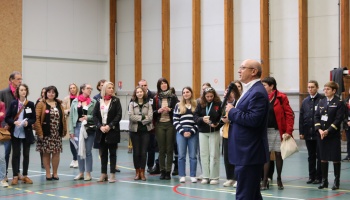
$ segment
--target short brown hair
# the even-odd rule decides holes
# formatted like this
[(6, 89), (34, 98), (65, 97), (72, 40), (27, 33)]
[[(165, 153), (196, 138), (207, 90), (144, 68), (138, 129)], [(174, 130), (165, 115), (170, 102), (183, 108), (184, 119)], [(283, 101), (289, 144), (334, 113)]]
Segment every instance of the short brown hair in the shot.
[(332, 89), (332, 90), (336, 90), (337, 91), (339, 87), (339, 86), (336, 82), (332, 81), (327, 82), (324, 86), (324, 87), (328, 87)]
[(27, 92), (26, 93), (26, 98), (29, 94), (29, 89), (27, 85), (25, 84), (21, 84), (16, 88), (16, 92), (15, 90), (17, 98), (19, 98), (19, 90), (20, 86), (21, 86), (25, 87)]

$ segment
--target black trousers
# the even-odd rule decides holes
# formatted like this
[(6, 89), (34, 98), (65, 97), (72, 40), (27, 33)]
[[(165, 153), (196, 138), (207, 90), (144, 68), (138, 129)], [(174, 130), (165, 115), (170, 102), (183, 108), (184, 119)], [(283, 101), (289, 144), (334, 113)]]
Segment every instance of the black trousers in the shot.
[(309, 178), (312, 179), (322, 180), (321, 169), (321, 162), (320, 157), (319, 148), (317, 144), (317, 140), (305, 140), (306, 145), (308, 152), (308, 160)]
[(18, 138), (14, 137), (11, 138), (12, 148), (12, 162), (13, 176), (18, 176), (20, 165), (21, 143), (23, 147), (22, 153), (23, 151), (23, 174), (24, 176), (28, 175), (29, 158), (30, 150), (30, 144), (25, 141), (25, 139)]
[(140, 168), (145, 169), (147, 156), (147, 151), (149, 140), (150, 137), (148, 132), (130, 132), (130, 136), (133, 146), (133, 160), (135, 169), (139, 169)]
[(154, 167), (155, 157), (155, 150), (156, 142), (155, 135), (154, 131), (153, 131), (149, 133), (149, 142), (147, 150), (147, 165), (148, 169), (152, 169), (153, 165)]
[(226, 179), (229, 180), (234, 180), (235, 178), (234, 174), (235, 168), (235, 166), (229, 163), (228, 152), (228, 140), (227, 138), (223, 138), (223, 148), (224, 158), (224, 162), (226, 174)]
[(108, 156), (109, 153), (110, 165), (110, 173), (115, 173), (116, 160), (117, 160), (116, 156), (117, 146), (119, 144), (115, 143), (105, 143), (104, 139), (102, 139), (100, 144), (101, 154), (101, 173), (107, 174)]

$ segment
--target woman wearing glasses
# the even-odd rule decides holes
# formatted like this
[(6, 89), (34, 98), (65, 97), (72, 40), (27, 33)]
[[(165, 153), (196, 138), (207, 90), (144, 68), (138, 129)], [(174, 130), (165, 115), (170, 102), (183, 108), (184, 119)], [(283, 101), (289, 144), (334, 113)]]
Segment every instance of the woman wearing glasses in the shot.
[[(68, 125), (69, 127), (69, 117), (71, 104), (73, 100), (77, 97), (78, 93), (78, 86), (74, 83), (73, 83), (69, 85), (69, 95), (64, 98), (62, 104), (62, 105), (64, 109), (64, 113), (67, 119), (67, 123), (66, 121), (67, 126), (67, 130), (69, 130)], [(71, 140), (70, 143), (70, 148), (73, 158), (73, 159), (70, 164), (70, 167), (73, 168), (78, 168), (77, 153), (76, 149)]]
[(345, 104), (335, 95), (338, 89), (338, 84), (332, 81), (330, 81), (324, 85), (324, 93), (326, 98), (320, 99), (318, 106), (317, 111), (315, 115), (315, 130), (319, 133), (318, 138), (318, 144), (320, 152), (321, 166), (322, 178), (322, 182), (318, 189), (328, 188), (328, 171), (329, 161), (333, 161), (334, 177), (335, 175), (334, 184), (331, 190), (335, 190), (339, 189), (340, 184), (341, 156), (341, 144), (340, 140), (341, 136), (340, 132), (341, 126), (345, 116), (346, 110)]
[(202, 184), (207, 184), (209, 183), (213, 185), (219, 183), (220, 151), (219, 142), (220, 144), (220, 136), (219, 131), (221, 126), (219, 122), (221, 121), (222, 112), (220, 108), (221, 104), (221, 101), (215, 90), (211, 87), (204, 88), (204, 90), (198, 105), (197, 105), (194, 116), (194, 119), (198, 126), (199, 132), (200, 154), (202, 166), (203, 175)]
[[(72, 101), (69, 118), (69, 130), (71, 139), (78, 138), (78, 157), (79, 169), (80, 173), (73, 180), (79, 180), (83, 179), (86, 181), (90, 181), (91, 179), (92, 166), (93, 160), (91, 152), (94, 140), (95, 134), (95, 128), (93, 118), (93, 111), (96, 101), (95, 99), (91, 99), (90, 97), (92, 90), (91, 84), (81, 84), (79, 92), (79, 96)], [(84, 179), (84, 172), (86, 172), (86, 175)]]

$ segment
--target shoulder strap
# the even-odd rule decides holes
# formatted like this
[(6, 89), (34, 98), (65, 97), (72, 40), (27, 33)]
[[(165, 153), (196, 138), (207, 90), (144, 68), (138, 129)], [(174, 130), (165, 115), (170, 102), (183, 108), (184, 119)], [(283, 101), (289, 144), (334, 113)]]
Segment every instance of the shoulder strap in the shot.
[(14, 118), (15, 122), (17, 120), (20, 114), (23, 110), (26, 105), (27, 105), (28, 101), (27, 99), (26, 101), (22, 107), (18, 112)]

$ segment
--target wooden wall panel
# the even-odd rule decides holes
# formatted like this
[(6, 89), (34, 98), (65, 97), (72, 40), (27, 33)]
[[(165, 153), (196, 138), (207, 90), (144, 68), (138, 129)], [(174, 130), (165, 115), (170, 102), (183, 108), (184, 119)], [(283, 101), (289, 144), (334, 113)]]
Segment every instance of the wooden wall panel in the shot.
[(21, 0), (1, 0), (0, 3), (0, 65), (0, 90), (8, 86), (8, 82), (9, 74), (15, 71), (22, 71), (22, 9), (23, 5)]
[(142, 22), (141, 18), (142, 14), (142, 5), (141, 0), (135, 0), (134, 3), (134, 17), (135, 15), (134, 22), (134, 29), (135, 33), (134, 37), (135, 39), (134, 43), (135, 51), (135, 70), (134, 74), (135, 82), (135, 86), (139, 85), (138, 84), (138, 81), (141, 80), (142, 76), (142, 30)]
[(224, 27), (225, 39), (225, 86), (228, 86), (230, 82), (234, 80), (234, 0), (225, 0), (224, 11), (224, 23), (225, 29)]
[(192, 76), (192, 87), (195, 98), (199, 98), (201, 91), (201, 39), (201, 0), (192, 0), (192, 33), (193, 47)]
[(170, 0), (162, 0), (162, 76), (168, 80), (170, 84), (171, 81), (170, 78)]
[(116, 78), (115, 70), (117, 66), (116, 65), (116, 60), (115, 62), (116, 54), (116, 13), (116, 0), (110, 0), (110, 81), (114, 83), (115, 85), (115, 87), (117, 87), (117, 83), (115, 83), (115, 76)]
[(260, 0), (260, 36), (261, 42), (260, 40), (260, 45), (261, 53), (260, 51), (261, 57), (261, 62), (263, 74), (262, 72), (262, 78), (269, 76), (270, 72), (270, 53), (269, 36), (270, 38), (269, 31), (269, 0)]
[(308, 81), (308, 4), (306, 0), (299, 0), (299, 92), (299, 102), (301, 103), (304, 98), (308, 95), (307, 85)]
[(341, 51), (341, 67), (345, 67), (350, 68), (350, 60), (349, 55), (350, 57), (349, 48), (349, 44), (350, 46), (349, 39), (349, 0), (340, 0), (340, 21), (341, 47), (340, 45)]

